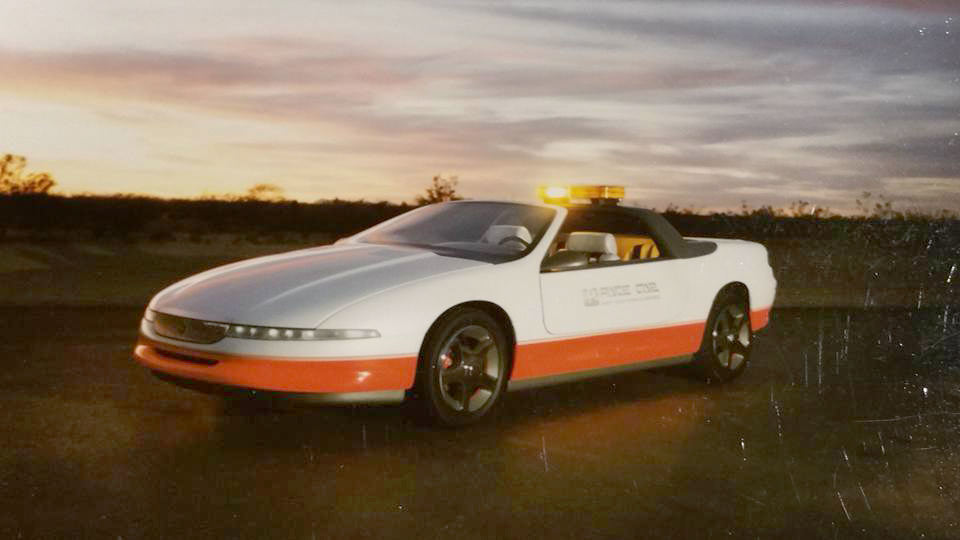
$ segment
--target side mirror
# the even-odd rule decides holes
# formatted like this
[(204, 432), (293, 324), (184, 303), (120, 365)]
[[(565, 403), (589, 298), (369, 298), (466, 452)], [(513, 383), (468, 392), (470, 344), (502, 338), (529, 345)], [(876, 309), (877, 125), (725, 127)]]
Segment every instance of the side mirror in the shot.
[(587, 253), (575, 251), (561, 250), (552, 255), (545, 258), (541, 264), (541, 272), (550, 272), (570, 269), (589, 265), (589, 257)]

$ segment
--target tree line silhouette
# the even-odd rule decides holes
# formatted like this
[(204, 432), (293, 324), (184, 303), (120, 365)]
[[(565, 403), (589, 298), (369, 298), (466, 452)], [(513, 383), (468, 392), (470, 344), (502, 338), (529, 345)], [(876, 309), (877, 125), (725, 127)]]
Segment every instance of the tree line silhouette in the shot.
[(0, 195), (39, 195), (46, 194), (57, 184), (49, 173), (25, 173), (26, 157), (10, 154), (4, 154), (0, 160)]
[[(256, 184), (240, 195), (208, 195), (193, 199), (168, 199), (139, 195), (57, 195), (49, 192), (57, 184), (49, 173), (26, 173), (26, 158), (6, 153), (0, 161), (0, 238), (57, 239), (107, 239), (169, 241), (184, 238), (196, 240), (214, 234), (231, 234), (256, 241), (264, 237), (284, 241), (322, 237), (336, 238), (352, 234), (414, 208), (413, 204), (336, 199), (308, 203), (286, 199), (282, 188), (274, 184)], [(670, 205), (662, 212), (684, 235), (741, 238), (761, 241), (780, 238), (836, 239), (841, 237), (895, 245), (929, 245), (960, 238), (960, 222), (950, 213), (930, 214), (894, 211), (891, 201), (866, 193), (857, 201), (861, 216), (838, 216), (804, 201), (797, 201), (788, 209), (742, 207), (739, 212), (702, 215), (693, 210)], [(416, 205), (459, 199), (457, 178), (437, 175), (416, 201)]]

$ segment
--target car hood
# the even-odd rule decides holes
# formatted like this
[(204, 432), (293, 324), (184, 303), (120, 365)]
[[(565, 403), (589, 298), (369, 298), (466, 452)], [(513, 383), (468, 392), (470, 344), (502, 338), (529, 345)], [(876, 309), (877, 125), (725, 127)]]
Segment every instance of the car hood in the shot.
[[(157, 295), (151, 303), (151, 308), (157, 311), (190, 318), (247, 325), (312, 328), (342, 308), (364, 298), (404, 284), (448, 273), (490, 264), (473, 260), (441, 256), (425, 250), (396, 246), (350, 244), (308, 249), (248, 260), (203, 272), (172, 285)], [(405, 309), (406, 306), (384, 306), (385, 309)]]

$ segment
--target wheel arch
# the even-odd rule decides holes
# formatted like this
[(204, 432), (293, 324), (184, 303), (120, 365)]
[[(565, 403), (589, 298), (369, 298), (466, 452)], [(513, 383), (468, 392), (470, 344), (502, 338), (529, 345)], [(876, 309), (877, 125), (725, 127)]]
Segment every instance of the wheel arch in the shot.
[(443, 319), (456, 310), (465, 309), (477, 309), (486, 313), (492, 317), (500, 324), (506, 335), (508, 342), (508, 362), (507, 381), (512, 377), (514, 351), (516, 346), (516, 336), (514, 326), (508, 313), (499, 305), (490, 301), (474, 300), (455, 304), (436, 317), (423, 338), (418, 355), (418, 362), (423, 360), (425, 349), (429, 340)]
[(712, 314), (717, 307), (718, 300), (727, 293), (731, 293), (743, 298), (746, 303), (748, 317), (750, 312), (750, 299), (749, 288), (742, 282), (738, 281), (734, 281), (728, 283), (720, 288), (715, 294), (710, 304), (705, 321), (704, 333), (701, 339), (701, 352), (707, 342), (710, 331), (709, 324), (710, 318)]
[(729, 292), (737, 295), (741, 297), (746, 301), (748, 314), (751, 308), (751, 304), (749, 287), (741, 281), (735, 281), (726, 284), (717, 291), (711, 304), (711, 311), (717, 299), (722, 295)]

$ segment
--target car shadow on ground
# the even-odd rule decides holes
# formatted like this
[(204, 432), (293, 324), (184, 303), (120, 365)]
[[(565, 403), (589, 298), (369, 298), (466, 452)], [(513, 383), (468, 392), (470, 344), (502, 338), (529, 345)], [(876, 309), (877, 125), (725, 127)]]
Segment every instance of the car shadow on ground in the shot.
[(220, 397), (216, 402), (215, 424), (217, 435), (226, 446), (248, 442), (252, 434), (272, 446), (282, 447), (310, 445), (336, 452), (384, 447), (418, 441), (483, 437), (488, 440), (519, 431), (526, 427), (545, 423), (561, 423), (581, 417), (602, 416), (603, 411), (644, 402), (653, 403), (663, 400), (688, 399), (726, 390), (707, 383), (687, 366), (645, 370), (546, 387), (505, 393), (494, 414), (474, 425), (455, 428), (437, 426), (424, 417), (411, 400), (399, 405), (322, 406), (287, 396), (266, 394)]

